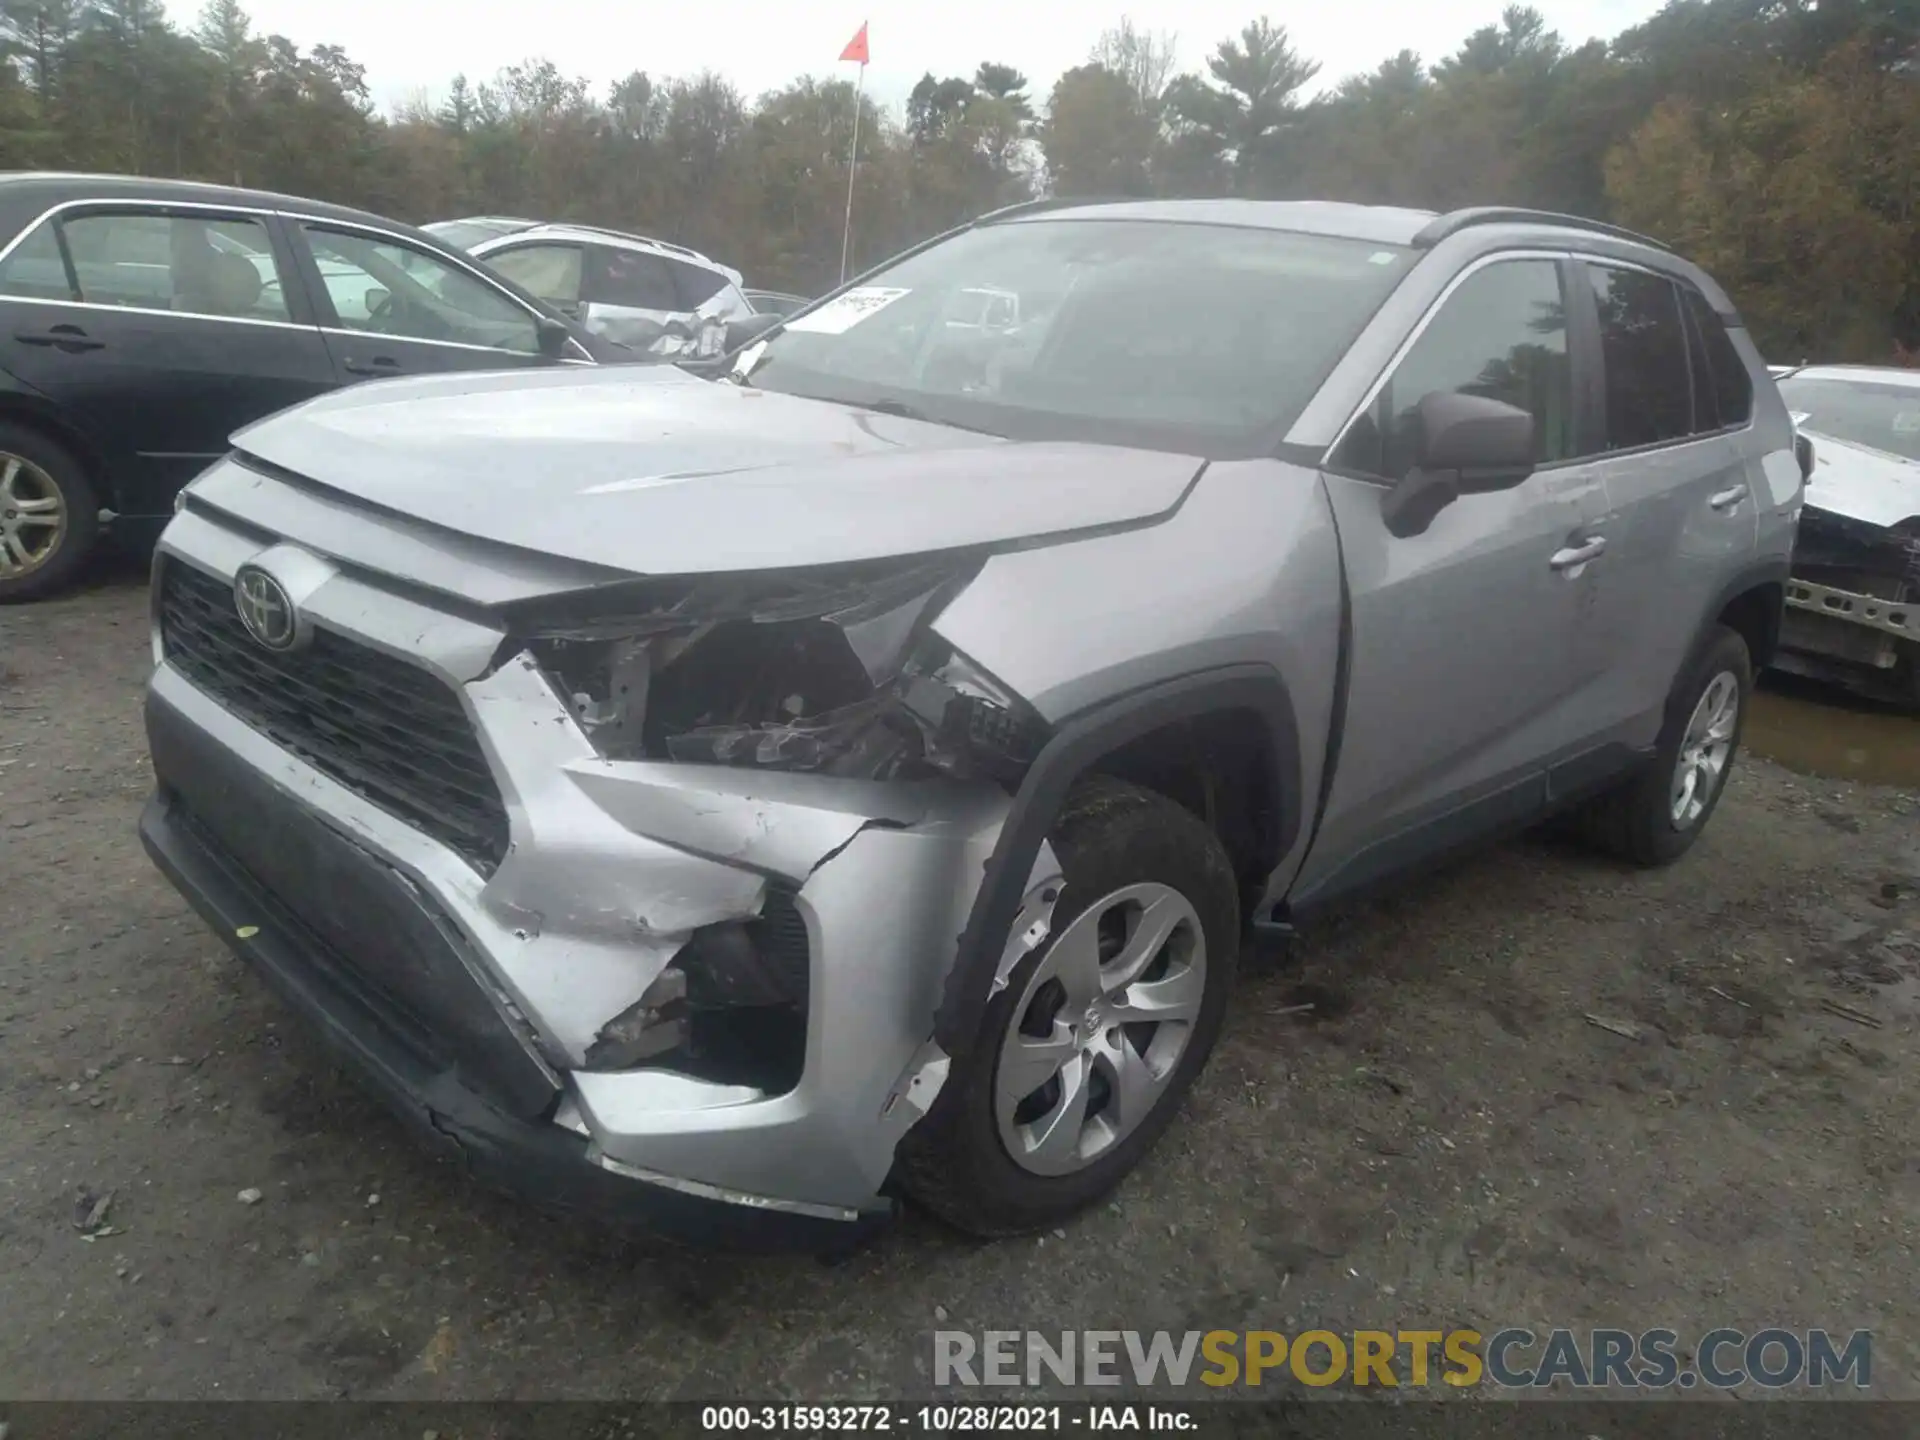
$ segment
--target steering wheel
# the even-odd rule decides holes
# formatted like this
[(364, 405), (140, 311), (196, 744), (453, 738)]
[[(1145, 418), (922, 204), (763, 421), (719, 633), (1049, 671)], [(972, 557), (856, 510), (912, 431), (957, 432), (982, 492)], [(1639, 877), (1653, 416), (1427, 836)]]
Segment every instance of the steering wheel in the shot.
[(369, 308), (368, 317), (370, 322), (384, 322), (393, 316), (395, 304), (395, 300), (392, 291), (388, 290), (380, 301)]

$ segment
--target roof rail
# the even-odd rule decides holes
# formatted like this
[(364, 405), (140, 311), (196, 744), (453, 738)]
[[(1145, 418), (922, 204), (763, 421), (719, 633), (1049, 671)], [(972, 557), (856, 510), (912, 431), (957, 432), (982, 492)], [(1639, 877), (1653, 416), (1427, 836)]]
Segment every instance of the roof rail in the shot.
[(1459, 232), (1476, 226), (1507, 223), (1520, 224), (1530, 223), (1575, 229), (1601, 234), (1671, 252), (1671, 247), (1664, 242), (1624, 228), (1582, 217), (1555, 212), (1515, 207), (1484, 206), (1459, 209), (1436, 217), (1420, 230), (1412, 242), (1415, 248), (1430, 248)]
[(712, 263), (710, 256), (693, 248), (639, 233), (601, 225), (569, 221), (549, 222), (570, 229), (640, 242), (677, 254)]
[(1138, 202), (1148, 197), (1126, 196), (1077, 196), (1073, 197), (1047, 196), (1014, 203), (982, 214), (971, 223), (976, 225), (994, 222), (1024, 214), (1039, 213), (1054, 209)]

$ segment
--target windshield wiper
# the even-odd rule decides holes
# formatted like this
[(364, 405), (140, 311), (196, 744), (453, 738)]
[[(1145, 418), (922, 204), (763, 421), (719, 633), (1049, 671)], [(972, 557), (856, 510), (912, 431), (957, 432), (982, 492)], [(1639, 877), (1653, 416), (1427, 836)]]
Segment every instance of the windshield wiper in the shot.
[(970, 425), (948, 418), (936, 418), (901, 400), (890, 397), (861, 401), (834, 399), (833, 403), (884, 414), (914, 422), (934, 424), (980, 434), (997, 434), (977, 425)]
[(931, 421), (929, 415), (899, 399), (882, 398), (868, 401), (840, 401), (852, 407), (868, 410), (922, 423), (945, 423)]

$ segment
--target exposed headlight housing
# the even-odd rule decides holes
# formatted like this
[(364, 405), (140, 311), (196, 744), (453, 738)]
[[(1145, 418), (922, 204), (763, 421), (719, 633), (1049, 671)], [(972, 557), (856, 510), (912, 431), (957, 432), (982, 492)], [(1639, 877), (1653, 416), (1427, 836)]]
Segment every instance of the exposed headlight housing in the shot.
[(600, 595), (598, 614), (549, 615), (515, 629), (602, 755), (805, 771), (884, 779), (943, 774), (1017, 781), (1045, 738), (1045, 726), (1026, 705), (931, 633), (931, 621), (979, 570), (976, 557), (938, 557), (791, 572), (643, 583), (623, 589), (617, 611)]

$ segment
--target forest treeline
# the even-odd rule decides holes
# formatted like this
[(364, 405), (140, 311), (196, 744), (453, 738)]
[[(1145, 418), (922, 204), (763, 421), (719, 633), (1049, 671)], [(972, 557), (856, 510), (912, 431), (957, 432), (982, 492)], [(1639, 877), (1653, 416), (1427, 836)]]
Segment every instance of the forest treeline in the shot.
[[(1090, 42), (1088, 58), (1042, 93), (1014, 68), (988, 60), (970, 74), (924, 77), (900, 116), (863, 101), (854, 250), (867, 263), (980, 212), (1040, 193), (1342, 199), (1443, 209), (1474, 203), (1526, 204), (1612, 220), (1665, 240), (1704, 263), (1732, 292), (1770, 358), (1893, 359), (1920, 345), (1920, 0), (1672, 0), (1655, 17), (1611, 39), (1570, 46), (1531, 8), (1512, 6), (1444, 58), (1403, 52), (1330, 88), (1280, 25), (1256, 18), (1185, 72), (1170, 37), (1123, 20)], [(638, 229), (709, 250), (765, 286), (816, 293), (838, 275), (854, 86), (812, 77), (748, 98), (719, 73), (667, 78), (638, 67), (603, 93), (535, 58), (480, 82), (454, 77), (440, 102), (379, 114), (361, 66), (341, 49), (257, 33), (239, 0), (213, 0), (186, 26), (152, 0), (0, 0), (0, 167), (134, 171), (244, 184), (350, 203), (415, 221), (479, 212), (517, 213)]]

